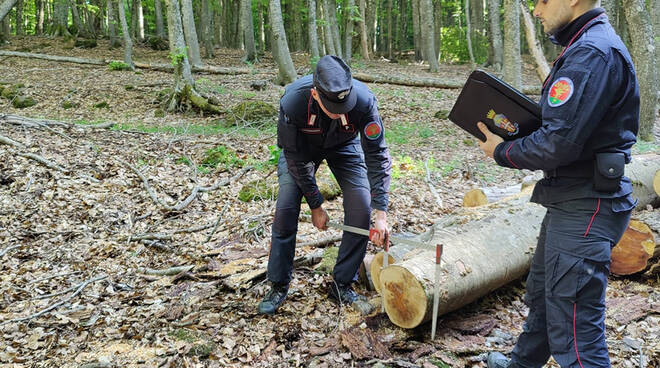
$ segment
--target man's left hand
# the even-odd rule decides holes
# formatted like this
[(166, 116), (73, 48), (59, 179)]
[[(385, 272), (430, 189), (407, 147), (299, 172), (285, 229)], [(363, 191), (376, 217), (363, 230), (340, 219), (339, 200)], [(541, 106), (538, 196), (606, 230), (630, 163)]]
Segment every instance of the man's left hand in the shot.
[(488, 157), (493, 158), (495, 149), (498, 145), (504, 141), (501, 137), (491, 132), (485, 124), (481, 122), (478, 122), (477, 125), (479, 129), (486, 137), (486, 141), (479, 141), (479, 146)]
[(387, 212), (380, 210), (374, 210), (374, 225), (373, 227), (376, 231), (376, 233), (371, 240), (375, 245), (380, 246), (384, 246), (384, 242), (389, 236), (389, 231), (387, 225)]

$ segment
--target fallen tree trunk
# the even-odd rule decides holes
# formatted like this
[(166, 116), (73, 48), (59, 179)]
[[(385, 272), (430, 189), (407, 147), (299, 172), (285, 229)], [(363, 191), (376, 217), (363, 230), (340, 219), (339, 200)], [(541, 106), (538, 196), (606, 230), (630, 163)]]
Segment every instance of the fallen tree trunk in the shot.
[[(423, 87), (428, 87), (452, 89), (459, 89), (463, 88), (464, 82), (457, 82), (444, 80), (437, 78), (418, 78), (400, 75), (385, 75), (369, 74), (356, 72), (352, 74), (353, 78), (364, 82), (375, 83), (385, 83), (399, 85)], [(523, 92), (527, 94), (538, 95), (540, 94), (540, 86), (523, 86)]]
[(634, 214), (622, 238), (612, 250), (610, 270), (612, 274), (619, 275), (629, 275), (649, 270), (655, 265), (660, 263), (653, 261), (660, 256), (660, 213), (657, 211), (644, 211)]
[(510, 196), (520, 193), (521, 189), (521, 184), (519, 184), (503, 188), (493, 187), (474, 188), (465, 193), (463, 200), (463, 207), (476, 207), (496, 202)]
[(633, 156), (631, 163), (627, 164), (625, 168), (625, 175), (631, 179), (633, 186), (633, 195), (639, 199), (637, 208), (642, 208), (648, 205), (656, 207), (660, 204), (660, 155), (653, 153), (654, 154), (637, 155)]
[[(0, 50), (0, 56), (8, 56), (30, 58), (59, 62), (65, 62), (92, 65), (108, 65), (112, 60), (98, 59), (82, 58), (62, 56), (42, 54)], [(220, 67), (210, 66), (192, 66), (192, 71), (213, 74), (237, 75), (240, 74), (249, 74), (250, 70), (246, 68)], [(155, 64), (139, 62), (133, 62), (136, 68), (169, 72), (174, 71), (174, 67), (170, 64)]]
[[(528, 271), (536, 244), (539, 228), (546, 209), (529, 201), (529, 189), (517, 196), (486, 206), (469, 209), (461, 209), (437, 223), (426, 233), (416, 239), (429, 244), (444, 244), (441, 266), (439, 315), (455, 310), (500, 287), (522, 276)], [(384, 283), (383, 298), (387, 315), (395, 325), (405, 328), (412, 328), (431, 319), (435, 263), (434, 251), (422, 250), (381, 271), (380, 278)]]

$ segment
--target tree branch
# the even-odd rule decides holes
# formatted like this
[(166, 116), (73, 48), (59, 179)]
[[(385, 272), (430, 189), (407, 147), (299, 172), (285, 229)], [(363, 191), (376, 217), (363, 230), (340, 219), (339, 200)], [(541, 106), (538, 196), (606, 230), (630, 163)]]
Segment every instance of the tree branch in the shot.
[(58, 308), (62, 305), (66, 303), (81, 293), (84, 288), (91, 283), (102, 280), (107, 278), (107, 274), (102, 276), (99, 276), (89, 280), (85, 281), (78, 285), (76, 291), (66, 298), (46, 308), (39, 312), (33, 314), (29, 316), (25, 317), (18, 318), (6, 321), (0, 323), (0, 326), (11, 323), (17, 322), (21, 322), (34, 319), (39, 317), (49, 312)]

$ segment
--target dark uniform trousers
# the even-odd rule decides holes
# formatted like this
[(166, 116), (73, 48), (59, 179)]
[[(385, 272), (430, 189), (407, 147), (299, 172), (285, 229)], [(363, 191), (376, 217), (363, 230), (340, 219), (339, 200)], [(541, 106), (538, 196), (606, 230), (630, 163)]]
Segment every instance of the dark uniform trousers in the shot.
[[(324, 150), (318, 153), (315, 167), (316, 170), (324, 158), (338, 182), (342, 190), (344, 213), (344, 224), (365, 229), (369, 228), (371, 208), (370, 210), (371, 197), (363, 151), (358, 137), (342, 146)], [(280, 156), (278, 164), (278, 174), (279, 188), (272, 233), (271, 247), (267, 272), (269, 281), (278, 284), (287, 284), (291, 281), (298, 219), (303, 194), (291, 175), (289, 174), (285, 157), (283, 152)], [(336, 282), (346, 284), (356, 280), (357, 272), (366, 252), (368, 237), (344, 231), (333, 273)]]
[[(525, 302), (530, 308), (522, 333), (512, 353), (511, 367), (543, 367), (551, 354), (562, 368), (581, 368), (610, 367), (608, 351), (604, 334), (605, 304), (605, 295), (609, 270), (609, 256), (611, 248), (617, 243), (627, 226), (634, 203), (628, 198), (624, 200), (617, 198), (612, 199), (586, 198), (545, 205), (547, 212), (542, 224), (537, 246), (527, 280)], [(590, 254), (601, 254), (597, 257), (585, 256)]]

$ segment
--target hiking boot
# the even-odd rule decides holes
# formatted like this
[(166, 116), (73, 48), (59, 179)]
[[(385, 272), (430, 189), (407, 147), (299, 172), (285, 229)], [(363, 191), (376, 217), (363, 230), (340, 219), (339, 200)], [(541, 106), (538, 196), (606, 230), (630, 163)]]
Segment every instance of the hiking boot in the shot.
[(510, 363), (510, 359), (508, 359), (502, 354), (498, 352), (491, 352), (488, 356), (487, 363), (487, 367), (490, 368), (505, 368), (509, 367)]
[(344, 305), (351, 305), (357, 301), (366, 301), (367, 299), (363, 296), (355, 292), (350, 284), (343, 284), (335, 282), (330, 283), (329, 296), (336, 301)]
[(271, 288), (263, 299), (258, 306), (258, 313), (263, 314), (273, 315), (283, 302), (287, 296), (288, 290), (288, 285), (282, 285), (272, 284)]

